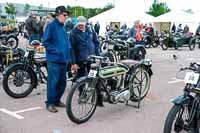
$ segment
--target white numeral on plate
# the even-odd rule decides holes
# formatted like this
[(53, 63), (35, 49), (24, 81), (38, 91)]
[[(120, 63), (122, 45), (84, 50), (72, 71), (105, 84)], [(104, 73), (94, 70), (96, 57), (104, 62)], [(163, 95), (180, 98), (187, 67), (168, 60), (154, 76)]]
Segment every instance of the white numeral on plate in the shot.
[(187, 72), (185, 76), (184, 82), (185, 81), (187, 83), (196, 85), (198, 81), (199, 78), (199, 74), (197, 73), (191, 72)]

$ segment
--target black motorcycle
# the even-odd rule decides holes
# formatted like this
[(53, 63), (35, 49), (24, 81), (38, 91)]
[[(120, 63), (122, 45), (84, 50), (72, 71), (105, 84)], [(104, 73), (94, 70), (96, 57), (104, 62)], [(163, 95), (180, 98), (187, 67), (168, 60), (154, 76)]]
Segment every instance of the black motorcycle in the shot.
[(126, 41), (124, 41), (119, 39), (111, 42), (113, 45), (114, 46), (110, 49), (109, 49), (107, 53), (103, 53), (102, 56), (107, 57), (111, 60), (109, 61), (116, 62), (120, 62), (118, 61), (126, 59), (139, 60), (144, 59), (146, 54), (146, 50), (144, 46), (143, 45), (135, 44), (135, 40), (131, 38), (130, 38)]
[(180, 47), (189, 47), (189, 48), (191, 51), (195, 49), (195, 44), (196, 46), (195, 40), (192, 34), (188, 33), (186, 34), (185, 32), (184, 34), (181, 32), (172, 33), (166, 32), (164, 35), (162, 42), (162, 45), (161, 46), (163, 50), (167, 50), (169, 48), (174, 48), (176, 50)]
[(23, 61), (15, 63), (12, 64), (7, 67), (3, 73), (3, 87), (6, 93), (10, 96), (14, 98), (21, 98), (25, 97), (30, 94), (33, 90), (33, 89), (37, 87), (38, 83), (46, 83), (47, 77), (47, 70), (46, 59), (44, 54), (39, 54), (34, 51), (36, 50), (27, 50), (24, 56)]
[(174, 133), (174, 132), (178, 133), (182, 132), (193, 133), (199, 133), (200, 117), (200, 77), (199, 79), (200, 71), (200, 64), (196, 63), (191, 63), (189, 67), (183, 68), (180, 69), (180, 73), (182, 71), (189, 70), (189, 72), (187, 72), (184, 81), (185, 79), (186, 84), (184, 88), (183, 89), (183, 95), (181, 95), (171, 100), (174, 105), (173, 106), (169, 112), (165, 121), (164, 129), (164, 133)]

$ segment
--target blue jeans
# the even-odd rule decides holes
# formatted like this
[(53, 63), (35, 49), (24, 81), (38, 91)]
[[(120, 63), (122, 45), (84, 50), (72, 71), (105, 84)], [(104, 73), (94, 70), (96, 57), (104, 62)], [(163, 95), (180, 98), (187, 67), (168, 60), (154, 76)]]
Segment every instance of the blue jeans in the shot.
[(48, 107), (50, 105), (57, 105), (59, 103), (62, 96), (65, 90), (66, 86), (66, 82), (67, 78), (66, 77), (67, 67), (67, 63), (59, 63), (47, 61), (47, 68), (48, 72), (47, 83), (47, 96), (46, 107)]
[(39, 40), (39, 34), (31, 34), (29, 37), (29, 43), (30, 45), (32, 41), (35, 40)]

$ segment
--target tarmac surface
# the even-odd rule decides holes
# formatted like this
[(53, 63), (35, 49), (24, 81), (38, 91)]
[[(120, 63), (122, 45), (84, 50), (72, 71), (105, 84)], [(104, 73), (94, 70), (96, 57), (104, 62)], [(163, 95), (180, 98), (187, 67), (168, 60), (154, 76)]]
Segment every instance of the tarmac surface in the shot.
[[(0, 133), (70, 133), (139, 133), (162, 133), (165, 119), (168, 112), (173, 104), (170, 103), (170, 99), (182, 94), (182, 88), (186, 85), (182, 81), (177, 79), (176, 74), (180, 68), (188, 66), (190, 62), (200, 62), (200, 49), (197, 48), (193, 51), (189, 51), (189, 47), (180, 48), (177, 50), (171, 49), (164, 51), (159, 47), (157, 48), (153, 48), (147, 49), (147, 58), (151, 59), (153, 63), (152, 69), (154, 73), (151, 80), (151, 87), (149, 92), (145, 99), (141, 103), (140, 109), (138, 109), (132, 106), (127, 106), (121, 103), (119, 104), (110, 104), (104, 103), (105, 107), (98, 107), (96, 111), (89, 121), (83, 124), (79, 125), (72, 123), (67, 116), (65, 108), (58, 108), (58, 113), (51, 113), (46, 111), (44, 102), (46, 99), (46, 84), (40, 84), (30, 95), (25, 98), (19, 99), (15, 99), (7, 95), (4, 91), (2, 87), (2, 76), (0, 73)], [(69, 81), (62, 100), (64, 103), (66, 100), (67, 90), (71, 87), (71, 83)], [(24, 39), (20, 39), (20, 47), (25, 47), (26, 42)], [(174, 61), (173, 57), (174, 53), (179, 59), (175, 60)], [(182, 78), (184, 78), (184, 74), (182, 74)]]

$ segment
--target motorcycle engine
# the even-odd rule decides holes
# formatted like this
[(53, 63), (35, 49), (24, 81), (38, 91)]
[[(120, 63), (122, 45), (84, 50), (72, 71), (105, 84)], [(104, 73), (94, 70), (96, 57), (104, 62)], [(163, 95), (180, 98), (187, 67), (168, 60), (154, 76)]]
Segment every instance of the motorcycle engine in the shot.
[(126, 90), (122, 92), (116, 91), (111, 91), (109, 101), (112, 103), (125, 102), (129, 100), (131, 95), (129, 90)]

